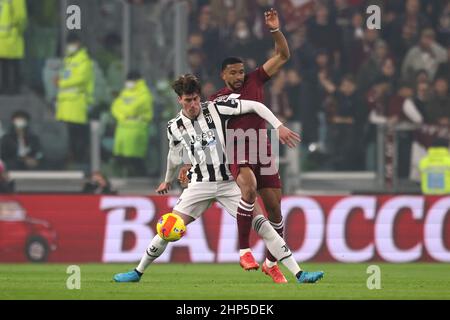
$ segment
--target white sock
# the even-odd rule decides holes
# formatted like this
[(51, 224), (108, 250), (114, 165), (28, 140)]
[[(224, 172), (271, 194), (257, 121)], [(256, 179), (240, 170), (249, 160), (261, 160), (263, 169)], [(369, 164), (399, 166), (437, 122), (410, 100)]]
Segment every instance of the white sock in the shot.
[(297, 277), (297, 274), (302, 270), (291, 254), (290, 256), (284, 259), (280, 260), (281, 263), (286, 267), (287, 267), (290, 272), (296, 277)]
[(251, 249), (249, 248), (245, 248), (247, 249), (240, 249), (239, 252), (240, 256), (243, 256), (245, 253), (250, 252), (251, 252)]
[(144, 273), (145, 269), (156, 259), (164, 252), (166, 247), (169, 242), (163, 239), (157, 234), (156, 234), (149, 245), (139, 264), (136, 269), (138, 271), (142, 273)]
[(277, 223), (273, 222), (269, 220), (269, 221), (273, 228), (277, 231), (279, 229), (284, 229), (284, 222), (283, 217), (279, 223)]
[(268, 265), (266, 266), (270, 268), (278, 264), (277, 263), (276, 261), (274, 262), (266, 258), (265, 260), (265, 264)]
[[(273, 222), (269, 220), (268, 220), (271, 225), (280, 236), (282, 237), (284, 226), (284, 222), (283, 217), (279, 223), (277, 223)], [(274, 266), (277, 265), (277, 261), (272, 261), (266, 258), (266, 264), (269, 268)], [(281, 231), (281, 236), (280, 233), (280, 229)]]
[(277, 233), (264, 216), (258, 215), (254, 217), (252, 222), (252, 226), (258, 234), (264, 241), (266, 246), (273, 256), (279, 260), (284, 266), (286, 266), (295, 277), (301, 269), (295, 260), (291, 252), (283, 238)]

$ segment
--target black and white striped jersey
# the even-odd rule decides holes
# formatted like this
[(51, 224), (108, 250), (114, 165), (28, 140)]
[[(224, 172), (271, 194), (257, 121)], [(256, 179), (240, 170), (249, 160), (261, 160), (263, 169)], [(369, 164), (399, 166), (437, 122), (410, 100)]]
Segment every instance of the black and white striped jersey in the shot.
[(242, 114), (242, 104), (241, 100), (235, 99), (230, 99), (216, 103), (210, 102), (205, 102), (201, 103), (201, 111), (197, 118), (193, 120), (183, 115), (182, 111), (173, 119), (168, 122), (167, 132), (169, 141), (169, 148), (174, 149), (182, 149), (184, 155), (187, 155), (192, 166), (188, 176), (191, 182), (210, 182), (232, 180), (232, 176), (228, 168), (226, 160), (225, 137), (226, 121), (230, 116)]

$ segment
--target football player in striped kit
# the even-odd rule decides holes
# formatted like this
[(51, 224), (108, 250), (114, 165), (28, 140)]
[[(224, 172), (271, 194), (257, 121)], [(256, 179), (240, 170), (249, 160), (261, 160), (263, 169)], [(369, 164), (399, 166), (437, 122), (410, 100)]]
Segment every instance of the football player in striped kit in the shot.
[[(293, 148), (300, 140), (299, 136), (284, 126), (265, 105), (258, 102), (246, 100), (230, 99), (217, 103), (210, 102), (200, 103), (200, 96), (201, 84), (194, 75), (185, 75), (178, 78), (173, 85), (182, 109), (177, 117), (169, 122), (168, 127), (169, 149), (165, 181), (155, 190), (161, 194), (167, 193), (171, 186), (171, 182), (176, 178), (178, 165), (182, 163), (180, 154), (181, 150), (187, 153), (192, 167), (190, 172), (191, 178), (188, 187), (184, 190), (172, 211), (182, 217), (186, 226), (197, 219), (209, 206), (213, 200), (217, 201), (234, 217), (239, 214), (253, 212), (253, 208), (241, 198), (241, 192), (227, 167), (225, 143), (226, 127), (225, 121), (230, 117), (246, 113), (255, 112), (272, 125), (276, 129), (281, 142)], [(263, 215), (254, 215), (252, 222), (252, 227), (263, 240), (269, 251), (290, 270), (299, 283), (314, 283), (323, 277), (324, 273), (320, 271), (316, 272), (302, 271), (284, 240), (274, 229)], [(159, 235), (155, 235), (136, 269), (129, 272), (116, 274), (113, 279), (117, 282), (138, 282), (147, 267), (162, 254), (169, 242), (163, 239)]]

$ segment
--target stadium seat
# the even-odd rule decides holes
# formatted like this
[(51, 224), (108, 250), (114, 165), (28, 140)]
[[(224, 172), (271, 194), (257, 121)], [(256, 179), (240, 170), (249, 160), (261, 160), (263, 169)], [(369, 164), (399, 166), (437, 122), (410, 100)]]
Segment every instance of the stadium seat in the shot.
[(45, 159), (45, 167), (54, 169), (63, 169), (65, 162), (66, 156), (68, 152), (68, 133), (65, 124), (55, 121), (44, 121), (36, 126), (36, 133), (39, 135)]
[(4, 130), (8, 130), (8, 126), (11, 117), (14, 112), (18, 110), (22, 110), (26, 111), (30, 114), (32, 122), (38, 122), (42, 120), (46, 112), (47, 108), (45, 104), (39, 96), (33, 93), (29, 92), (30, 93), (23, 94), (19, 96), (0, 96), (0, 107), (1, 105), (0, 119), (4, 126)]

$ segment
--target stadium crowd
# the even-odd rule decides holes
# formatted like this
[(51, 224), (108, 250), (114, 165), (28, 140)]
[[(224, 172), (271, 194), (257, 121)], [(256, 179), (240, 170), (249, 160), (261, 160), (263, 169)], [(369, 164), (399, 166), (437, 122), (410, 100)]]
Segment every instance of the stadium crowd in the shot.
[[(245, 59), (248, 68), (253, 69), (271, 55), (273, 49), (270, 34), (264, 25), (262, 12), (273, 4), (278, 10), (288, 37), (291, 53), (291, 58), (287, 66), (271, 80), (265, 99), (266, 103), (282, 120), (302, 122), (303, 145), (324, 154), (324, 157), (314, 157), (309, 165), (334, 170), (375, 170), (375, 126), (379, 124), (394, 124), (406, 122), (427, 126), (437, 126), (445, 132), (439, 136), (448, 140), (448, 126), (450, 118), (450, 103), (448, 90), (450, 49), (450, 2), (409, 0), (403, 1), (352, 1), (348, 0), (316, 1), (295, 8), (293, 1), (200, 1), (190, 20), (189, 50), (188, 61), (192, 72), (200, 76), (204, 82), (204, 97), (221, 87), (219, 64), (220, 57), (237, 55)], [(420, 130), (418, 134), (408, 130), (399, 132), (399, 175), (405, 177), (409, 176), (412, 144), (417, 135), (422, 147), (429, 147), (436, 137)], [(382, 6), (381, 29), (367, 29), (366, 24), (367, 15), (365, 11), (369, 3)]]
[[(299, 121), (302, 125), (302, 143), (306, 156), (303, 166), (305, 170), (375, 170), (376, 129), (380, 124), (389, 127), (403, 123), (413, 124), (414, 130), (398, 131), (399, 176), (417, 179), (418, 175), (414, 171), (427, 148), (436, 143), (449, 144), (450, 104), (448, 84), (450, 77), (450, 1), (392, 0), (326, 0), (320, 1), (266, 0), (190, 0), (187, 58), (188, 69), (202, 80), (204, 99), (223, 86), (220, 76), (220, 62), (227, 56), (243, 57), (248, 71), (260, 66), (274, 50), (270, 32), (264, 24), (264, 11), (273, 6), (279, 13), (283, 30), (288, 40), (291, 54), (289, 62), (266, 86), (265, 102), (278, 117), (286, 121)], [(96, 41), (97, 48), (86, 47), (93, 61), (90, 72), (95, 75), (95, 87), (92, 93), (96, 100), (86, 117), (100, 119), (103, 124), (102, 156), (105, 160), (124, 156), (117, 153), (115, 130), (120, 125), (123, 131), (125, 118), (111, 107), (116, 102), (127, 89), (120, 53), (122, 39), (117, 32), (110, 31)], [(167, 84), (174, 78), (173, 72), (166, 69), (166, 74), (156, 79), (146, 73), (146, 66), (159, 64), (150, 56), (152, 50), (138, 51), (142, 77), (147, 80), (149, 98), (152, 102), (141, 125), (149, 127), (150, 140), (143, 143), (144, 150), (134, 152), (151, 164), (154, 160), (154, 147), (146, 148), (158, 140), (161, 124), (172, 118), (177, 109)], [(50, 54), (45, 65), (41, 64), (39, 81), (48, 102), (54, 104), (58, 99), (58, 67), (53, 67)], [(366, 25), (366, 9), (369, 4), (379, 5), (381, 9), (381, 29), (368, 29)], [(36, 10), (36, 2), (28, 1), (30, 19), (41, 20), (42, 25), (51, 24), (54, 19), (43, 19), (47, 15), (52, 15), (52, 5)], [(152, 33), (132, 33), (144, 47)], [(76, 153), (88, 154), (89, 144), (78, 144)], [(129, 2), (138, 8), (154, 1), (134, 0)], [(7, 163), (10, 157), (3, 152), (3, 141), (1, 158)], [(46, 155), (40, 153), (40, 164), (45, 163)], [(140, 116), (130, 115), (131, 120), (136, 121)], [(140, 76), (134, 75), (131, 80), (140, 80)], [(105, 3), (104, 15), (108, 13), (108, 7)], [(11, 88), (17, 90), (16, 79)], [(32, 15), (39, 10), (39, 19)], [(53, 46), (57, 49), (58, 40), (54, 40)], [(5, 58), (0, 56), (0, 62), (5, 63)], [(142, 169), (135, 174), (142, 175)], [(6, 132), (7, 123), (3, 123)]]

